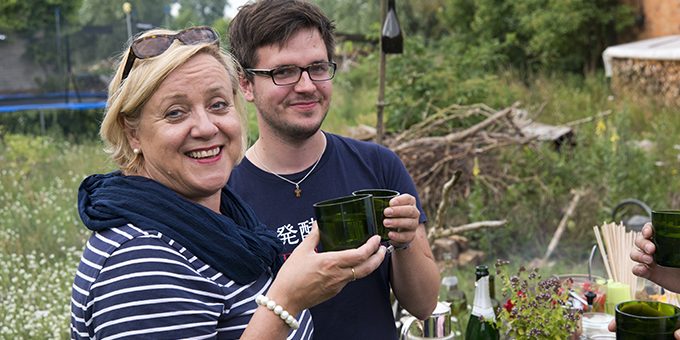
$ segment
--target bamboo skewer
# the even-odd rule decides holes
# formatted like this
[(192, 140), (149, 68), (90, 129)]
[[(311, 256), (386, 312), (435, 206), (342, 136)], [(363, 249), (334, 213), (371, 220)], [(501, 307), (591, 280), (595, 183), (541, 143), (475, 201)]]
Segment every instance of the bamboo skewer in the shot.
[(634, 246), (634, 240), (640, 232), (630, 231), (626, 231), (624, 224), (617, 225), (613, 223), (604, 223), (601, 228), (597, 226), (593, 227), (600, 252), (602, 256), (609, 279), (629, 285), (630, 289), (631, 297), (634, 297), (637, 290), (637, 278), (632, 273), (632, 268), (634, 264), (629, 255)]
[(611, 270), (605, 250), (598, 226), (593, 227), (598, 245), (599, 250), (603, 260), (607, 274), (610, 279), (614, 278), (613, 277)]

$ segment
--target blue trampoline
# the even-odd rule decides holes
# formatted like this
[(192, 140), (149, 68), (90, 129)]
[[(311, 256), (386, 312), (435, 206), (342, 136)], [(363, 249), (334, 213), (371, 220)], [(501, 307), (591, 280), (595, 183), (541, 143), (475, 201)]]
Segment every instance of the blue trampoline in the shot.
[(26, 94), (28, 93), (0, 95), (0, 113), (4, 113), (34, 110), (38, 111), (59, 110), (88, 110), (105, 108), (107, 96), (105, 93), (99, 92), (76, 93), (74, 92), (65, 93), (53, 92), (55, 93), (33, 94)]

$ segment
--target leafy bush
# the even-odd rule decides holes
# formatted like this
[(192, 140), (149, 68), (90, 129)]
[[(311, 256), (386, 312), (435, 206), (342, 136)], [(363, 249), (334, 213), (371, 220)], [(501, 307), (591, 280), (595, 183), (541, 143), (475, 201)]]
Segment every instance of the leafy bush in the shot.
[[(39, 111), (23, 111), (4, 114), (0, 115), (0, 127), (4, 132), (17, 134), (38, 135), (45, 133), (59, 139), (65, 138), (76, 143), (82, 143), (99, 140), (99, 126), (103, 117), (102, 110), (86, 110), (82, 111), (64, 110), (56, 110), (49, 112), (44, 112), (42, 118)], [(42, 124), (44, 123), (45, 132), (42, 131)]]

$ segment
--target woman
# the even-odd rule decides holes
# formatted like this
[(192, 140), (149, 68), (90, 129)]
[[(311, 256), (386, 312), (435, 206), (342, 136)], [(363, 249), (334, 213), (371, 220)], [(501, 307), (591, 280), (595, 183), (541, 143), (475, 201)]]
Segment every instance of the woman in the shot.
[(109, 87), (109, 100), (100, 133), (112, 158), (120, 167), (119, 171), (85, 178), (79, 190), (79, 213), (85, 225), (94, 231), (83, 252), (72, 290), (72, 337), (101, 339), (125, 337), (154, 338), (240, 338), (245, 339), (310, 338), (313, 331), (311, 316), (306, 309), (333, 296), (349, 281), (368, 275), (381, 263), (386, 252), (375, 236), (360, 248), (340, 252), (316, 254), (314, 250), (319, 238), (316, 227), (282, 266), (278, 255), (282, 244), (258, 222), (251, 209), (225, 187), (231, 171), (243, 156), (245, 147), (245, 119), (242, 99), (239, 93), (236, 65), (220, 48), (218, 35), (210, 27), (192, 27), (179, 32), (160, 30), (148, 31), (132, 42)]

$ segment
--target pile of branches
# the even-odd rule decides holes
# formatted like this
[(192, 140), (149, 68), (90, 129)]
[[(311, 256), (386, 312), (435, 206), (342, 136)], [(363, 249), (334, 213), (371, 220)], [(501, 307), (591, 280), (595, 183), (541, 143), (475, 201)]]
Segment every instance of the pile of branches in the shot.
[[(516, 118), (524, 111), (519, 109), (517, 103), (512, 106), (501, 110), (496, 110), (482, 104), (469, 106), (454, 105), (441, 109), (421, 122), (398, 134), (385, 139), (386, 146), (396, 152), (405, 164), (416, 184), (424, 209), (428, 214), (436, 229), (444, 230), (453, 227), (442, 225), (446, 219), (443, 215), (455, 197), (464, 198), (468, 196), (474, 181), (488, 186), (494, 191), (502, 192), (514, 180), (504, 170), (498, 159), (498, 150), (504, 147), (522, 145), (536, 141), (535, 137), (525, 135), (522, 131), (522, 121)], [(457, 227), (450, 232), (430, 236), (435, 238), (470, 229)]]

